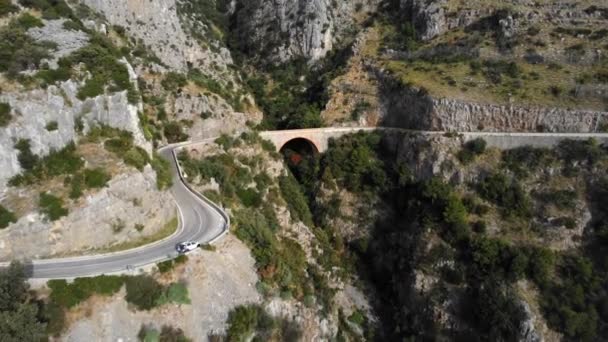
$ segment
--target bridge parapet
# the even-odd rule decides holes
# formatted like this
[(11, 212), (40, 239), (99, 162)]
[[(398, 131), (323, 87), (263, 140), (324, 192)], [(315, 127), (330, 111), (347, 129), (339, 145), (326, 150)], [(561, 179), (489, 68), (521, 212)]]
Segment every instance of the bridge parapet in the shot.
[[(489, 147), (493, 147), (501, 149), (509, 149), (526, 146), (539, 147), (552, 147), (557, 145), (561, 141), (566, 139), (577, 140), (586, 140), (592, 138), (596, 139), (601, 143), (608, 143), (608, 133), (530, 133), (526, 132), (522, 133), (508, 132), (464, 132), (455, 134), (464, 141), (468, 141), (480, 138), (484, 139), (487, 143)], [(272, 142), (276, 147), (278, 152), (290, 141), (296, 139), (305, 139), (312, 143), (320, 153), (326, 152), (330, 138), (338, 138), (345, 135), (362, 131), (368, 132), (372, 131), (399, 132), (432, 136), (440, 136), (447, 135), (449, 132), (435, 131), (420, 131), (396, 128), (378, 127), (330, 127), (324, 128), (272, 131), (265, 131), (260, 133), (261, 137)]]

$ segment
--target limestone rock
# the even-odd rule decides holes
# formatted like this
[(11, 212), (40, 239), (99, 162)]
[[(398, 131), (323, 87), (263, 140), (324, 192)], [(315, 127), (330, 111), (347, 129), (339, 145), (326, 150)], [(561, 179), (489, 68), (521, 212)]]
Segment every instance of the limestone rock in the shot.
[(261, 122), (261, 113), (243, 113), (235, 112), (229, 104), (222, 98), (214, 94), (199, 94), (181, 93), (175, 97), (170, 99), (169, 98), (166, 110), (175, 114), (177, 120), (183, 120), (192, 122), (192, 126), (184, 128), (192, 141), (218, 136), (223, 133), (230, 134), (234, 132), (242, 131), (248, 121), (257, 122)]
[(35, 27), (28, 30), (28, 34), (37, 41), (51, 41), (57, 45), (57, 49), (52, 52), (53, 56), (49, 61), (49, 66), (53, 69), (57, 68), (57, 59), (70, 55), (73, 52), (87, 45), (89, 41), (89, 37), (85, 32), (77, 30), (70, 30), (63, 27), (63, 26), (66, 21), (64, 18), (59, 20), (44, 20), (44, 27)]
[[(76, 97), (80, 83), (74, 80), (70, 80), (57, 85), (50, 86), (46, 89), (37, 89), (25, 92), (12, 92), (0, 94), (0, 102), (10, 103), (13, 119), (8, 126), (0, 129), (0, 194), (5, 190), (7, 180), (21, 171), (17, 158), (18, 152), (14, 147), (15, 142), (21, 139), (29, 139), (33, 153), (40, 156), (47, 155), (50, 151), (61, 149), (71, 142), (78, 139), (75, 121), (81, 119), (85, 125), (84, 134), (94, 125), (103, 124), (131, 132), (137, 145), (151, 153), (152, 147), (145, 139), (139, 127), (139, 120), (137, 114), (138, 108), (128, 102), (126, 91), (89, 98), (82, 101)], [(57, 122), (57, 130), (49, 131), (45, 127), (51, 122)]]
[(471, 132), (473, 131), (510, 132), (596, 132), (604, 124), (608, 122), (608, 112), (585, 110), (571, 110), (559, 108), (536, 107), (519, 105), (503, 105), (465, 102), (460, 100), (443, 98), (434, 98), (424, 91), (419, 89), (397, 85), (388, 76), (384, 75), (380, 77), (383, 83), (381, 93), (381, 114), (380, 125), (386, 126), (424, 130)]
[(177, 10), (179, 4), (174, 0), (159, 0), (155, 1), (141, 0), (82, 0), (85, 4), (103, 14), (110, 24), (124, 27), (130, 37), (142, 40), (147, 47), (169, 68), (184, 72), (190, 67), (199, 68), (207, 72), (216, 73), (218, 80), (224, 79), (228, 81), (232, 79), (231, 73), (227, 71), (229, 66), (233, 63), (228, 50), (222, 47), (210, 48), (204, 47), (197, 43), (195, 38), (190, 35), (187, 28), (183, 25)]
[(370, 11), (375, 11), (379, 1), (375, 0), (362, 1), (302, 0), (255, 1), (245, 0), (238, 0), (236, 8), (236, 23), (237, 31), (242, 50), (255, 52), (276, 62), (282, 62), (299, 57), (314, 61), (323, 57), (348, 35), (353, 26), (355, 16)]
[[(172, 197), (168, 192), (161, 192), (156, 189), (156, 176), (151, 167), (147, 166), (143, 173), (137, 172), (119, 175), (110, 181), (107, 187), (87, 198), (82, 207), (72, 210), (69, 215), (54, 222), (49, 222), (41, 214), (31, 214), (20, 219), (8, 228), (0, 231), (0, 260), (6, 260), (17, 258), (35, 259), (105, 247), (109, 245), (137, 239), (147, 235), (151, 235), (163, 228), (164, 224), (176, 215)], [(135, 224), (142, 224), (146, 228), (140, 233), (135, 228)]]

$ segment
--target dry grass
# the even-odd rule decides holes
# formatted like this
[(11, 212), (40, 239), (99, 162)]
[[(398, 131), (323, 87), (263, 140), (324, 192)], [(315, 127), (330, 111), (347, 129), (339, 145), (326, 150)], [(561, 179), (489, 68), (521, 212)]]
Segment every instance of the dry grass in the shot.
[[(524, 5), (513, 5), (508, 8), (515, 12), (528, 13), (533, 10), (538, 11), (541, 18), (530, 22), (519, 18), (517, 40), (511, 51), (503, 51), (498, 48), (494, 32), (469, 32), (462, 28), (454, 29), (420, 45), (418, 51), (431, 49), (441, 44), (452, 46), (475, 37), (479, 40), (475, 46), (479, 51), (479, 58), (470, 59), (480, 62), (487, 60), (501, 60), (517, 63), (521, 73), (515, 80), (505, 76), (500, 84), (491, 83), (481, 72), (474, 73), (471, 69), (469, 61), (452, 63), (439, 61), (428, 62), (420, 59), (406, 60), (392, 60), (382, 55), (377, 45), (370, 41), (364, 50), (367, 55), (375, 57), (381, 66), (392, 72), (406, 84), (427, 89), (432, 96), (489, 104), (505, 104), (534, 105), (575, 109), (606, 110), (608, 103), (599, 96), (591, 94), (576, 96), (569, 94), (580, 82), (580, 78), (587, 78), (586, 84), (601, 88), (601, 81), (592, 79), (599, 71), (608, 72), (608, 58), (594, 59), (595, 54), (606, 55), (608, 51), (608, 36), (592, 40), (589, 35), (573, 34), (556, 30), (587, 29), (595, 33), (606, 27), (608, 21), (600, 18), (593, 18), (581, 20), (566, 20), (556, 15), (555, 3), (547, 0), (542, 0), (534, 8)], [(471, 1), (457, 0), (446, 3), (448, 13), (469, 9), (481, 10), (482, 15), (506, 7), (502, 2), (475, 0)], [(572, 11), (580, 12), (592, 5), (604, 6), (602, 1), (590, 0), (588, 1), (567, 1), (564, 6), (574, 5)], [(380, 33), (380, 42), (395, 35), (395, 28), (385, 23), (379, 23), (376, 28)], [(578, 46), (584, 57), (579, 62), (569, 59), (567, 49)], [(546, 60), (540, 64), (530, 64), (524, 57), (532, 53), (538, 53)], [(530, 33), (531, 27), (537, 31)]]

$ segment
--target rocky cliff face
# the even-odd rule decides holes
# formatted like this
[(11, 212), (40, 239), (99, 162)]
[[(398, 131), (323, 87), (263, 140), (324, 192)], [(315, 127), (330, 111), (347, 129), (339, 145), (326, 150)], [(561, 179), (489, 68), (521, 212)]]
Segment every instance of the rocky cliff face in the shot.
[[(107, 187), (97, 193), (86, 198), (79, 208), (71, 211), (69, 215), (55, 222), (48, 222), (41, 214), (33, 213), (21, 218), (7, 229), (0, 231), (0, 260), (8, 260), (17, 258), (36, 259), (57, 255), (77, 253), (92, 249), (97, 249), (124, 242), (133, 241), (156, 233), (170, 220), (176, 215), (175, 209), (171, 195), (167, 192), (159, 192), (156, 187), (156, 175), (148, 165), (143, 173), (135, 172), (122, 174), (111, 180)], [(140, 233), (134, 225), (144, 225)]]
[(178, 5), (175, 0), (150, 1), (146, 0), (83, 0), (82, 2), (103, 15), (110, 24), (124, 27), (128, 36), (141, 41), (166, 65), (171, 69), (185, 72), (189, 67), (200, 68), (216, 76), (218, 80), (222, 79), (227, 82), (233, 78), (232, 72), (227, 67), (232, 64), (232, 59), (228, 50), (211, 42), (205, 47), (198, 43), (183, 24), (177, 12)]
[(242, 0), (237, 2), (235, 10), (236, 34), (242, 49), (254, 56), (263, 58), (268, 57), (277, 62), (284, 62), (291, 59), (301, 57), (314, 61), (323, 57), (350, 34), (358, 29), (354, 24), (358, 18), (364, 18), (369, 11), (375, 11), (380, 1), (375, 0), (358, 2), (354, 1), (308, 0), (302, 0), (254, 1)]
[(412, 23), (418, 37), (423, 40), (429, 40), (438, 36), (445, 32), (458, 27), (465, 27), (492, 13), (492, 10), (488, 10), (471, 8), (466, 8), (461, 9), (455, 13), (450, 13), (447, 8), (448, 0), (401, 0), (400, 4), (400, 8), (404, 13), (405, 17)]
[[(78, 133), (76, 127), (76, 122), (81, 120), (84, 125), (83, 133), (87, 132), (91, 126), (102, 124), (128, 131), (132, 133), (136, 144), (151, 153), (152, 145), (146, 141), (139, 127), (138, 108), (128, 102), (126, 91), (104, 95), (93, 98), (88, 98), (83, 101), (78, 99), (77, 94), (80, 82), (72, 80), (44, 89), (37, 89), (26, 92), (13, 92), (0, 94), (0, 102), (10, 103), (13, 119), (8, 126), (0, 129), (0, 194), (5, 191), (8, 179), (22, 171), (17, 158), (18, 152), (14, 147), (15, 142), (21, 139), (30, 140), (32, 152), (37, 155), (44, 156), (52, 150), (61, 149), (71, 142), (78, 140)], [(47, 130), (47, 125), (52, 122), (57, 122), (57, 130)]]
[(382, 82), (381, 89), (381, 114), (380, 125), (385, 126), (425, 130), (454, 131), (468, 132), (474, 131), (519, 132), (596, 132), (604, 125), (608, 123), (608, 112), (580, 110), (571, 110), (560, 108), (521, 106), (516, 104), (506, 105), (487, 104), (466, 102), (454, 99), (433, 98), (423, 90), (403, 85), (393, 80), (385, 75), (381, 75)]

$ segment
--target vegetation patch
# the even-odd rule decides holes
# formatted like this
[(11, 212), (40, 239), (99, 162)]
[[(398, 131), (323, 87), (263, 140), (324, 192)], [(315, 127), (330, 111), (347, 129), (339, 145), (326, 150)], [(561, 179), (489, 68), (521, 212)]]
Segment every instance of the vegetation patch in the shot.
[(17, 222), (17, 218), (13, 212), (4, 207), (4, 206), (0, 205), (0, 229), (2, 229), (6, 228), (12, 223), (13, 223)]
[(98, 188), (102, 188), (106, 186), (111, 177), (101, 168), (96, 168), (94, 169), (88, 169), (84, 170), (84, 183), (88, 189)]
[(186, 255), (182, 254), (180, 255), (174, 259), (172, 259), (165, 261), (157, 263), (157, 266), (160, 273), (166, 273), (172, 270), (178, 265), (186, 263), (188, 261), (188, 257)]
[(11, 109), (10, 105), (7, 103), (0, 102), (0, 127), (7, 127), (11, 120), (12, 120)]
[(25, 171), (21, 174), (10, 179), (9, 184), (13, 186), (28, 185), (36, 184), (53, 177), (65, 175), (74, 175), (84, 166), (84, 162), (80, 155), (77, 154), (75, 144), (71, 143), (59, 151), (51, 151), (47, 156), (40, 158), (32, 153), (29, 140), (20, 139), (14, 147), (19, 150), (18, 159), (21, 166)]
[(19, 4), (24, 7), (33, 9), (41, 11), (44, 18), (48, 20), (55, 19), (62, 17), (68, 18), (73, 17), (72, 11), (68, 5), (62, 0), (19, 0)]
[(14, 13), (19, 11), (19, 8), (15, 5), (13, 4), (11, 0), (0, 0), (0, 17), (3, 17), (8, 15), (9, 14)]
[(45, 215), (50, 221), (55, 221), (63, 217), (68, 215), (68, 210), (64, 207), (64, 203), (62, 199), (51, 194), (47, 193), (41, 193), (39, 199), (38, 205), (41, 213)]
[(150, 327), (142, 326), (138, 335), (139, 340), (143, 342), (188, 342), (193, 341), (186, 337), (184, 333), (181, 329), (172, 327), (171, 326), (163, 325), (160, 332), (154, 328)]
[(35, 297), (29, 292), (29, 286), (26, 280), (27, 275), (25, 267), (21, 263), (14, 262), (7, 267), (0, 270), (0, 302), (0, 340), (5, 341), (41, 341), (47, 339), (47, 332), (45, 327), (52, 327), (57, 326), (49, 321), (62, 323), (63, 315), (51, 316), (52, 309), (46, 303), (37, 301)]
[(110, 276), (102, 275), (97, 277), (87, 278), (76, 278), (72, 283), (67, 283), (66, 280), (49, 280), (47, 284), (51, 291), (50, 299), (57, 304), (66, 308), (71, 308), (79, 304), (94, 295), (105, 296), (111, 296), (117, 293), (122, 287), (124, 283), (124, 277), (120, 276)]
[(481, 138), (477, 138), (477, 139), (470, 141), (465, 144), (463, 148), (458, 154), (458, 158), (463, 164), (467, 164), (471, 162), (478, 156), (484, 153), (486, 149), (486, 145), (487, 145), (486, 141)]
[(73, 282), (69, 283), (64, 280), (50, 280), (46, 283), (51, 290), (50, 299), (53, 303), (64, 309), (68, 309), (72, 308), (93, 296), (112, 296), (119, 292), (124, 285), (127, 291), (125, 298), (127, 302), (134, 305), (138, 310), (149, 310), (155, 307), (169, 303), (190, 304), (187, 288), (182, 283), (177, 283), (171, 284), (165, 287), (159, 283), (153, 278), (147, 275), (129, 276), (113, 276), (101, 275), (101, 276), (85, 278), (76, 278)]
[(226, 336), (229, 341), (243, 341), (251, 339), (269, 341), (295, 341), (300, 339), (302, 335), (301, 329), (295, 322), (284, 319), (275, 318), (271, 316), (259, 305), (238, 306), (229, 312), (229, 316), (227, 321), (228, 327)]
[[(592, 229), (594, 236), (578, 249), (555, 253), (535, 239), (521, 238), (532, 233), (524, 228), (544, 221), (543, 214), (533, 208), (550, 205), (560, 210), (573, 210), (578, 200), (578, 193), (553, 180), (542, 170), (550, 164), (556, 176), (579, 181), (581, 175), (594, 180), (599, 165), (605, 165), (605, 149), (592, 141), (566, 142), (554, 149), (523, 148), (501, 152), (502, 158), (494, 166), (483, 164), (484, 170), (476, 184), (460, 184), (456, 187), (439, 178), (416, 180), (408, 169), (371, 134), (353, 134), (331, 142), (328, 151), (317, 160), (304, 157), (300, 164), (291, 167), (314, 213), (313, 217), (318, 227), (313, 230), (325, 257), (319, 259), (322, 267), (351, 267), (351, 272), (360, 271), (383, 304), (381, 337), (390, 340), (422, 335), (432, 339), (448, 335), (435, 329), (437, 322), (432, 310), (444, 302), (436, 287), (424, 294), (409, 281), (419, 272), (439, 278), (439, 288), (457, 287), (465, 289), (460, 295), (462, 313), (457, 316), (468, 323), (466, 331), (450, 330), (449, 337), (460, 336), (468, 341), (472, 336), (490, 340), (516, 340), (519, 328), (527, 316), (522, 308), (516, 283), (524, 278), (539, 286), (542, 313), (552, 328), (575, 340), (592, 340), (601, 334), (600, 327), (605, 322), (598, 303), (605, 301), (606, 294), (598, 289), (605, 274), (603, 259), (607, 212), (599, 208), (593, 209)], [(370, 235), (363, 234), (344, 242), (330, 225), (340, 211), (340, 200), (333, 197), (319, 201), (321, 189), (330, 189), (332, 183), (352, 191), (362, 200), (378, 199), (389, 211), (384, 213), (373, 223)], [(589, 196), (594, 204), (608, 200), (607, 181), (593, 181)], [(338, 335), (351, 336), (353, 322), (342, 317)], [(553, 222), (570, 229), (577, 223), (566, 215)], [(495, 220), (500, 227), (500, 234), (488, 232), (486, 220)], [(316, 300), (303, 300), (308, 303), (332, 297), (317, 295), (332, 290), (318, 285)], [(474, 146), (464, 146), (474, 155), (485, 149)], [(502, 214), (498, 219), (487, 214), (495, 208)], [(573, 176), (567, 170), (578, 164), (578, 173)], [(310, 266), (307, 274), (314, 278), (318, 273)], [(530, 186), (548, 190), (529, 193)], [(480, 166), (473, 157), (469, 162), (474, 169)], [(538, 185), (537, 178), (552, 185)], [(321, 278), (312, 283), (324, 284)], [(452, 156), (458, 159), (461, 151)]]
[(58, 130), (58, 125), (57, 121), (51, 121), (45, 126), (46, 130), (50, 132)]
[(14, 79), (19, 77), (20, 73), (32, 67), (39, 67), (42, 60), (49, 57), (49, 50), (54, 48), (54, 44), (47, 42), (37, 42), (26, 33), (27, 29), (34, 27), (38, 27), (43, 25), (40, 20), (26, 13), (15, 19), (11, 20), (9, 24), (0, 28), (0, 72), (5, 72), (8, 77)]

